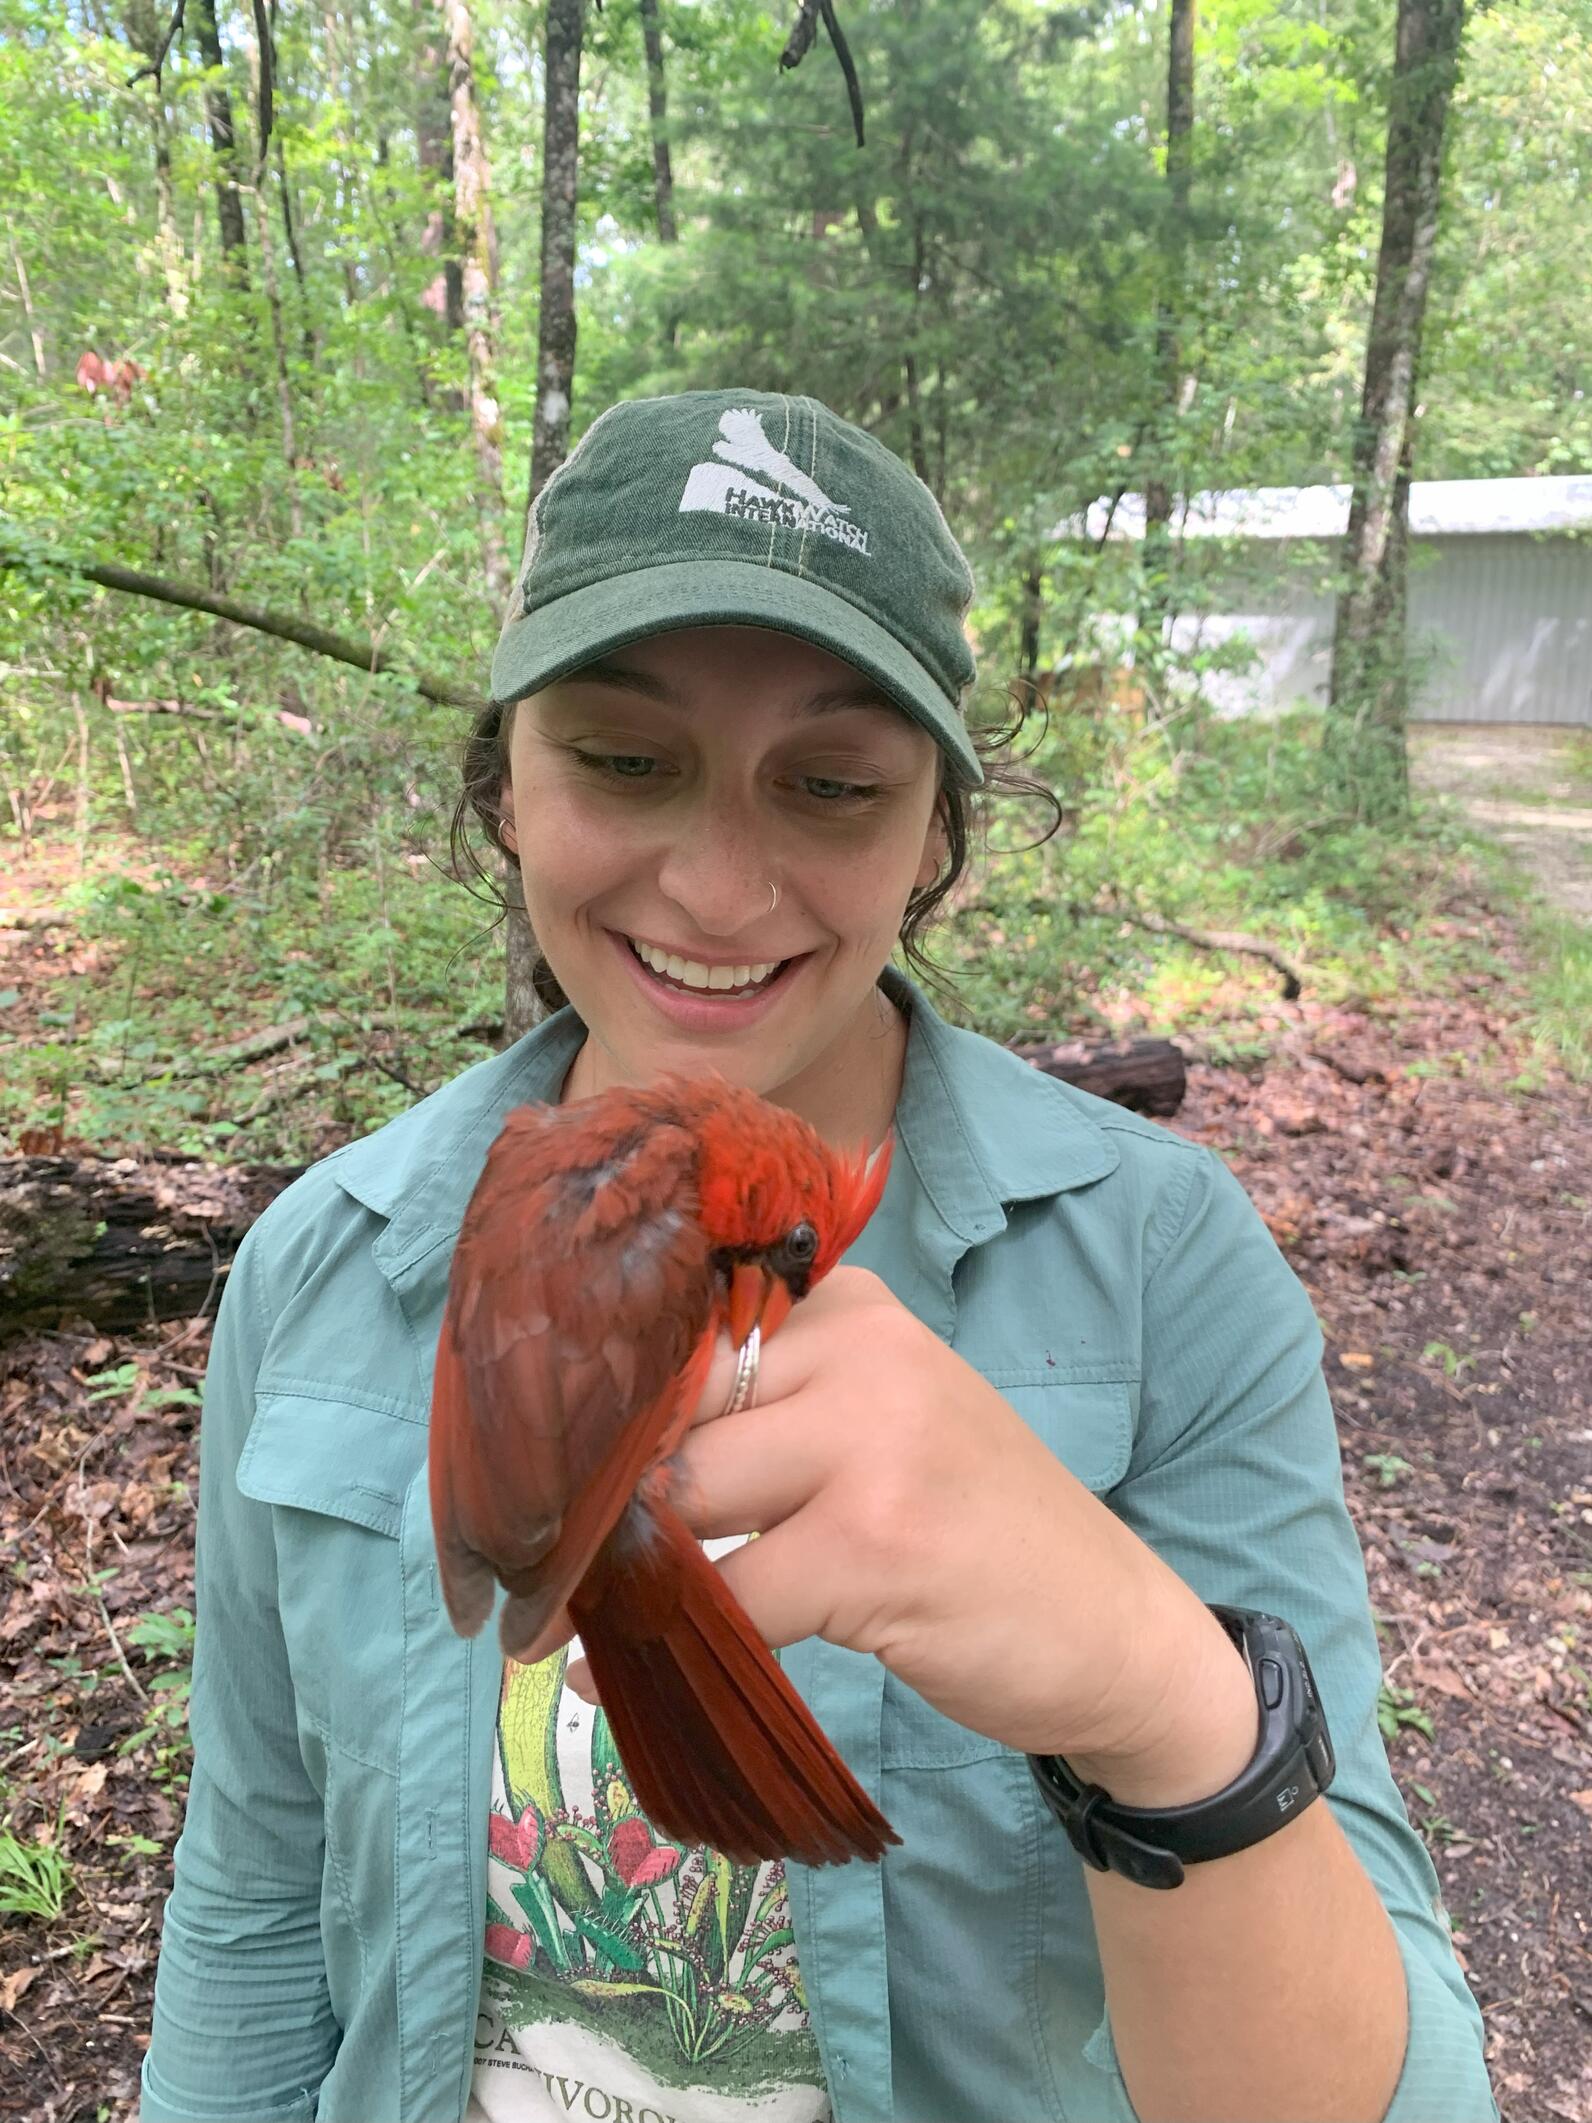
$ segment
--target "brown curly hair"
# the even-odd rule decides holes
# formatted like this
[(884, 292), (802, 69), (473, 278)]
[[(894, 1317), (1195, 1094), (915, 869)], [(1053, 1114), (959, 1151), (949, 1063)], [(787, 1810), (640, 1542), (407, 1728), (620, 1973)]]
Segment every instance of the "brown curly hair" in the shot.
[[(1051, 817), (1030, 847), (1052, 838), (1066, 814), (1053, 789), (1021, 764), (1044, 738), (1049, 709), (1014, 685), (1008, 693), (1008, 712), (999, 724), (969, 731), (986, 777), (980, 786), (969, 789), (948, 779), (942, 766), (938, 800), (946, 834), (947, 854), (941, 873), (909, 897), (898, 934), (901, 951), (912, 971), (943, 994), (949, 989), (948, 975), (924, 950), (923, 933), (968, 870), (974, 841), (986, 841), (994, 803), (1011, 799), (1042, 805)], [(490, 704), (479, 712), (462, 745), (460, 793), (449, 826), (454, 875), (462, 881), (472, 874), (487, 888), (480, 896), (498, 908), (492, 929), (510, 912), (497, 878), (482, 860), (468, 833), (469, 813), (475, 813), (491, 845), (517, 870), (518, 858), (501, 837), (506, 818), (499, 799), (508, 768), (509, 709)], [(531, 980), (540, 1005), (549, 1013), (565, 1006), (568, 1000), (544, 955), (538, 954)], [(1011, 749), (1038, 705), (1038, 732), (1020, 756)]]

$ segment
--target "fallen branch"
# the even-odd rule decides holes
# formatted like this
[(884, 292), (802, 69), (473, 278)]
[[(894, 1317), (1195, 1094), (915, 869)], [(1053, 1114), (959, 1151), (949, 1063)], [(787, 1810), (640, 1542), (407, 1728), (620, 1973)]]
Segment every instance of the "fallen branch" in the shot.
[(484, 704), (480, 696), (406, 669), (402, 658), (371, 643), (340, 636), (304, 620), (242, 604), (194, 585), (161, 578), (111, 563), (76, 559), (60, 553), (32, 549), (25, 555), (0, 547), (0, 567), (46, 566), (114, 590), (184, 609), (201, 611), (372, 674), (395, 673), (405, 677), (424, 698), (443, 705), (477, 709)]
[(219, 710), (207, 709), (173, 699), (164, 699), (144, 701), (123, 701), (102, 692), (103, 705), (111, 712), (120, 715), (165, 715), (190, 719), (233, 724), (238, 718)]
[(1284, 955), (1277, 947), (1263, 939), (1241, 932), (1215, 932), (1199, 930), (1158, 916), (1137, 913), (1115, 903), (1106, 910), (1115, 917), (1154, 933), (1173, 936), (1205, 950), (1256, 956), (1275, 966), (1284, 975), (1283, 998), (1296, 1001), (1307, 982), (1314, 983), (1319, 977), (1312, 969)]
[[(302, 1094), (301, 1072), (314, 1056), (307, 1052), (281, 1065), (276, 1080), (255, 1103), (238, 1117), (238, 1128), (247, 1128), (264, 1115), (277, 1109)], [(352, 1071), (362, 1065), (368, 1057), (356, 1051), (331, 1058), (321, 1064), (321, 1079), (323, 1083)]]
[[(109, 1160), (75, 1154), (57, 1147), (0, 1159), (0, 1345), (20, 1335), (86, 1319), (101, 1329), (143, 1329), (155, 1321), (209, 1317), (214, 1293), (254, 1217), (305, 1168), (298, 1166), (224, 1166), (163, 1151)], [(1184, 1057), (1169, 1040), (1029, 1044), (1014, 1051), (1040, 1069), (1139, 1112), (1163, 1116), (1175, 1112), (1184, 1092)], [(301, 1068), (312, 1058), (307, 1052), (284, 1065), (240, 1127), (304, 1092)], [(259, 1054), (287, 1044), (311, 1022), (300, 1018), (250, 1036), (225, 1052)], [(339, 1073), (371, 1065), (394, 1077), (417, 1098), (425, 1092), (378, 1055), (348, 1051), (332, 1063)], [(455, 1033), (495, 1036), (501, 1027), (476, 1022)]]
[[(148, 1705), (151, 1696), (130, 1665), (110, 1614), (102, 1589), (95, 1579), (93, 1568), (94, 1522), (91, 1512), (85, 1511), (85, 1573), (86, 1585), (97, 1605), (105, 1630), (126, 1678), (137, 1696)], [(81, 1490), (82, 1464), (80, 1460), (78, 1472)]]
[(0, 910), (0, 930), (39, 931), (67, 926), (70, 918), (65, 913), (52, 909), (29, 910)]

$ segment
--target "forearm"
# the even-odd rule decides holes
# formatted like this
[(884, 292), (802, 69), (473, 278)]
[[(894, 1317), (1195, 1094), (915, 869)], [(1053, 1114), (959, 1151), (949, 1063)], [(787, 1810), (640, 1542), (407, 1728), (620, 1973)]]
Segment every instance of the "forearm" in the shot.
[[(1114, 2044), (1129, 2097), (1142, 2123), (1376, 2123), (1391, 2103), (1404, 2060), (1408, 2022), (1405, 1979), (1396, 1933), (1374, 1886), (1324, 1799), (1318, 1799), (1291, 1823), (1242, 1853), (1188, 1866), (1181, 1886), (1162, 1892), (1086, 1868)], [(1198, 1633), (1185, 1703), (1149, 1756), (1108, 1761), (1068, 1758), (1079, 1775), (1100, 1783), (1125, 1805), (1187, 1804), (1219, 1790), (1243, 1769), (1253, 1754), (1257, 1723), (1253, 1686), (1241, 1656), (1205, 1609), (1211, 1631)]]

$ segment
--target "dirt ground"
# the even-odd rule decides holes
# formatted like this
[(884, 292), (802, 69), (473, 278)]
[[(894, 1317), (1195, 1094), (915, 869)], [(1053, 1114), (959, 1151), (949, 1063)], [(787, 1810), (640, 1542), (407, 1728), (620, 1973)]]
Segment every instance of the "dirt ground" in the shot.
[(1592, 732), (1543, 725), (1487, 726), (1417, 723), (1408, 731), (1412, 778), (1419, 788), (1455, 796), (1478, 825), (1513, 849), (1537, 874), (1547, 899), (1564, 911), (1592, 923)]
[[(1258, 1022), (1276, 1043), (1266, 1065), (1246, 1070), (1195, 1062), (1176, 1129), (1227, 1156), (1309, 1290), (1323, 1322), (1348, 1498), (1364, 1547), (1389, 1688), (1390, 1758), (1411, 1814), (1433, 1853), (1462, 1961), (1485, 2018), (1490, 2068), (1507, 2123), (1592, 2123), (1592, 1282), (1592, 1093), (1557, 1078), (1522, 1090), (1513, 998), (1524, 981), (1513, 930), (1457, 889), (1438, 926), (1495, 943), (1511, 970), (1467, 979), (1445, 1000), (1359, 1007), (1277, 1002)], [(0, 1794), (19, 1837), (59, 1837), (72, 1869), (64, 1910), (55, 1920), (0, 1919), (0, 2114), (42, 2123), (129, 2123), (149, 2015), (162, 1904), (181, 1812), (182, 1734), (158, 1724), (150, 1665), (129, 1639), (139, 1617), (190, 1604), (196, 1412), (208, 1327), (174, 1321), (130, 1336), (63, 1330), (0, 1350), (0, 1552), (19, 1559), (0, 1586)], [(12, 938), (1, 973), (12, 987), (44, 979), (42, 946)]]

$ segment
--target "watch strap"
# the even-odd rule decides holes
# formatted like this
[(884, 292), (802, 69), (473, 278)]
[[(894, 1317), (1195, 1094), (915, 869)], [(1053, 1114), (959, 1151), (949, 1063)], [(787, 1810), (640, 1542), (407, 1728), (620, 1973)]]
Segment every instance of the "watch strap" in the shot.
[(1222, 1790), (1190, 1805), (1143, 1809), (1115, 1803), (1100, 1785), (1084, 1785), (1061, 1756), (1028, 1756), (1042, 1794), (1082, 1858), (1095, 1870), (1111, 1870), (1144, 1886), (1167, 1888), (1181, 1884), (1186, 1864), (1212, 1860), (1248, 1848), (1284, 1826), (1331, 1785), (1336, 1765), (1319, 1697), (1303, 1645), (1289, 1624), (1270, 1614), (1211, 1603), (1211, 1609), (1244, 1656), (1254, 1682), (1258, 1717), (1257, 1743), (1249, 1765)]

